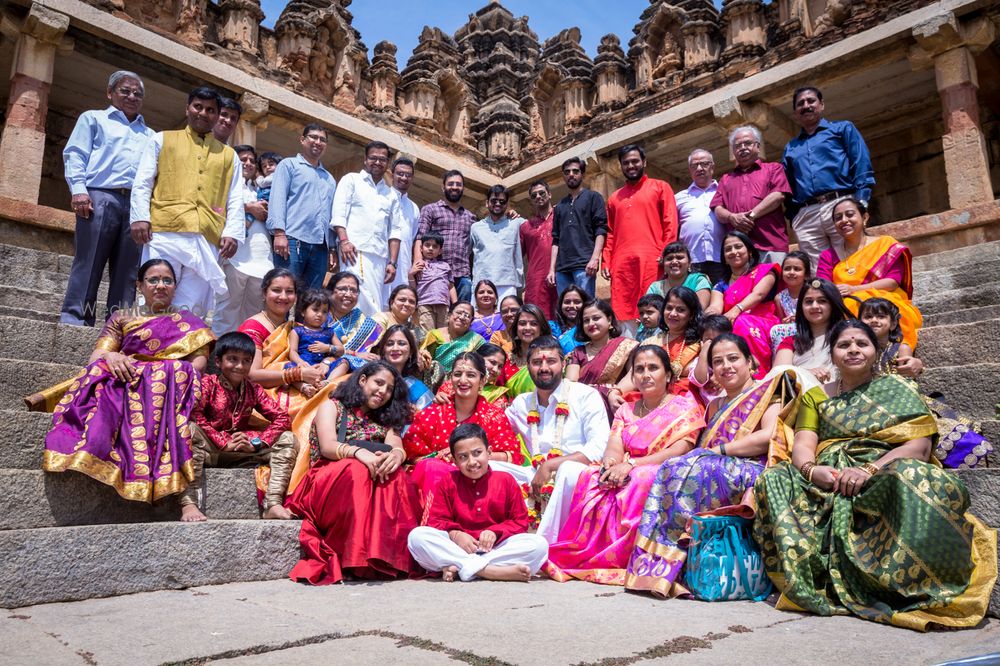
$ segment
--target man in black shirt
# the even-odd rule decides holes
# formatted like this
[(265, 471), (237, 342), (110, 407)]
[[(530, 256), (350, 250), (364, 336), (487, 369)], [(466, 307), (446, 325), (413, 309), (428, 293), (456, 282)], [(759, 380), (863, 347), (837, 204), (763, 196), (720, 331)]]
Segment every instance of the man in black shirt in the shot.
[(552, 254), (548, 282), (556, 286), (559, 294), (572, 285), (578, 286), (593, 298), (595, 294), (595, 281), (607, 232), (607, 214), (605, 202), (601, 195), (583, 186), (585, 171), (585, 162), (579, 158), (570, 158), (562, 164), (562, 173), (570, 193), (555, 206), (552, 230)]

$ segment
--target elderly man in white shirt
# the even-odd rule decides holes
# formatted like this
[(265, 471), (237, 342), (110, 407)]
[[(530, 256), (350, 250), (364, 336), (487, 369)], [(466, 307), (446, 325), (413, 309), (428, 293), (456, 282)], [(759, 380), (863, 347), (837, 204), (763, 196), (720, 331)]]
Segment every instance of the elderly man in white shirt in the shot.
[(689, 187), (676, 193), (675, 198), (678, 212), (679, 230), (679, 238), (688, 248), (691, 258), (691, 271), (703, 273), (709, 277), (713, 285), (725, 278), (724, 267), (720, 260), (721, 245), (725, 230), (710, 207), (711, 202), (718, 188), (718, 184), (714, 177), (714, 160), (711, 153), (704, 149), (697, 148), (688, 155), (688, 166), (692, 181)]
[(587, 385), (563, 380), (563, 356), (559, 341), (549, 336), (536, 338), (529, 346), (527, 354), (528, 370), (537, 390), (516, 397), (505, 412), (512, 426), (522, 437), (531, 455), (547, 455), (556, 450), (560, 454), (544, 461), (535, 469), (520, 467), (525, 472), (513, 472), (519, 483), (530, 483), (532, 495), (537, 496), (542, 487), (554, 476), (553, 490), (536, 532), (550, 543), (556, 541), (570, 511), (570, 504), (578, 479), (587, 466), (602, 459), (611, 433), (603, 401), (599, 393)]
[(218, 117), (221, 96), (212, 88), (198, 87), (189, 94), (186, 110), (187, 125), (186, 129), (156, 133), (149, 141), (139, 161), (130, 199), (130, 222), (132, 239), (143, 248), (141, 262), (156, 258), (166, 259), (172, 266), (177, 276), (177, 286), (172, 305), (203, 317), (212, 312), (217, 297), (228, 294), (225, 276), (218, 260), (232, 257), (245, 237), (242, 165), (233, 149), (220, 143), (211, 133)]
[(396, 275), (392, 282), (385, 285), (383, 291), (383, 299), (388, 304), (391, 291), (400, 286), (409, 284), (409, 273), (412, 263), (412, 248), (416, 239), (419, 223), (420, 207), (407, 196), (414, 174), (414, 164), (411, 159), (404, 157), (399, 157), (392, 162), (392, 188), (399, 202), (400, 220), (400, 233), (401, 237), (396, 269)]
[(401, 237), (401, 219), (399, 199), (383, 180), (389, 159), (389, 146), (374, 140), (366, 146), (364, 168), (359, 172), (345, 175), (338, 186), (333, 200), (331, 225), (338, 237), (340, 262), (343, 269), (357, 275), (360, 283), (359, 306), (364, 314), (373, 315), (384, 311), (383, 285), (392, 283), (397, 273), (397, 262)]

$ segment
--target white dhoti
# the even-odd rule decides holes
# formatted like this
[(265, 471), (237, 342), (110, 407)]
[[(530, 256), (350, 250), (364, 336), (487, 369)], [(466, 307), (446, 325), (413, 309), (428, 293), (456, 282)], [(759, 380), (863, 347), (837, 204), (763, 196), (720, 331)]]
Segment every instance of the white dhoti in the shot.
[(152, 258), (161, 258), (171, 263), (177, 279), (177, 284), (172, 306), (178, 309), (186, 309), (203, 319), (213, 311), (216, 297), (225, 297), (228, 293), (225, 275), (219, 263), (218, 249), (211, 246), (201, 233), (168, 232), (154, 231), (150, 243), (143, 245), (141, 264)]
[(340, 261), (341, 269), (350, 272), (358, 277), (360, 290), (358, 302), (358, 306), (362, 312), (368, 315), (378, 314), (385, 311), (383, 293), (387, 257), (379, 256), (374, 253), (357, 251), (357, 261), (351, 265), (347, 265), (341, 256)]
[(572, 460), (567, 460), (560, 465), (554, 480), (552, 493), (540, 519), (537, 534), (542, 537), (550, 544), (556, 541), (560, 531), (567, 519), (571, 508), (571, 501), (580, 475), (587, 469), (588, 465)]
[(413, 528), (408, 537), (408, 548), (414, 559), (427, 571), (440, 571), (449, 566), (457, 566), (459, 578), (463, 581), (470, 581), (484, 568), (489, 565), (505, 566), (523, 564), (529, 565), (532, 575), (539, 570), (548, 557), (548, 543), (537, 534), (517, 534), (509, 537), (498, 544), (489, 552), (478, 554), (469, 554), (452, 541), (446, 532), (426, 526)]
[(215, 309), (212, 319), (212, 331), (218, 337), (228, 332), (235, 331), (245, 321), (263, 310), (262, 278), (248, 275), (240, 271), (230, 262), (225, 262), (223, 269), (226, 278), (227, 294), (222, 296), (216, 295)]

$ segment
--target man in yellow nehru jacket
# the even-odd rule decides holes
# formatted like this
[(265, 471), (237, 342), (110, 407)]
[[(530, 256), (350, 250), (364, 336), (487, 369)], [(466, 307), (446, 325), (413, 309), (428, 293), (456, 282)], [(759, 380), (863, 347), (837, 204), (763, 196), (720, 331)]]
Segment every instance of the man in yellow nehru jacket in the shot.
[(221, 97), (214, 89), (199, 86), (189, 94), (186, 110), (187, 127), (181, 130), (159, 132), (150, 139), (137, 167), (130, 203), (131, 234), (134, 241), (142, 246), (142, 262), (157, 257), (171, 262), (177, 277), (177, 286), (172, 305), (203, 317), (210, 313), (218, 295), (225, 296), (227, 292), (225, 276), (218, 259), (231, 257), (245, 237), (242, 191), (242, 169), (234, 150), (214, 138), (212, 131), (218, 117)]

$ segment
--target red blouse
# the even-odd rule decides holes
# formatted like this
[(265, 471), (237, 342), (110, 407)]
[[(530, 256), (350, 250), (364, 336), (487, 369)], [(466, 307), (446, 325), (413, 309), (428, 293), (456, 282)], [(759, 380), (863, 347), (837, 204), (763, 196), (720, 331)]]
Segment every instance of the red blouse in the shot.
[[(407, 458), (411, 460), (447, 449), (450, 436), (458, 424), (454, 402), (439, 404), (433, 404), (420, 411), (414, 418), (403, 438)], [(523, 460), (520, 446), (504, 412), (480, 396), (473, 413), (464, 423), (476, 423), (485, 430), (492, 451), (510, 452), (512, 464), (521, 464)]]
[(511, 536), (526, 532), (528, 527), (528, 514), (520, 487), (515, 479), (509, 473), (489, 471), (479, 479), (469, 479), (457, 470), (442, 479), (435, 491), (426, 522), (429, 527), (445, 531), (458, 530), (469, 534), (477, 540), (483, 530), (489, 530), (497, 534), (497, 544)]
[[(201, 379), (201, 398), (194, 409), (192, 418), (217, 448), (222, 449), (228, 444), (233, 433), (242, 431), (252, 438), (257, 435), (268, 447), (283, 433), (291, 429), (291, 421), (286, 411), (258, 385), (248, 380), (244, 380), (242, 391), (236, 391), (216, 375), (203, 375)], [(254, 409), (271, 423), (262, 431), (252, 430), (249, 426)]]

